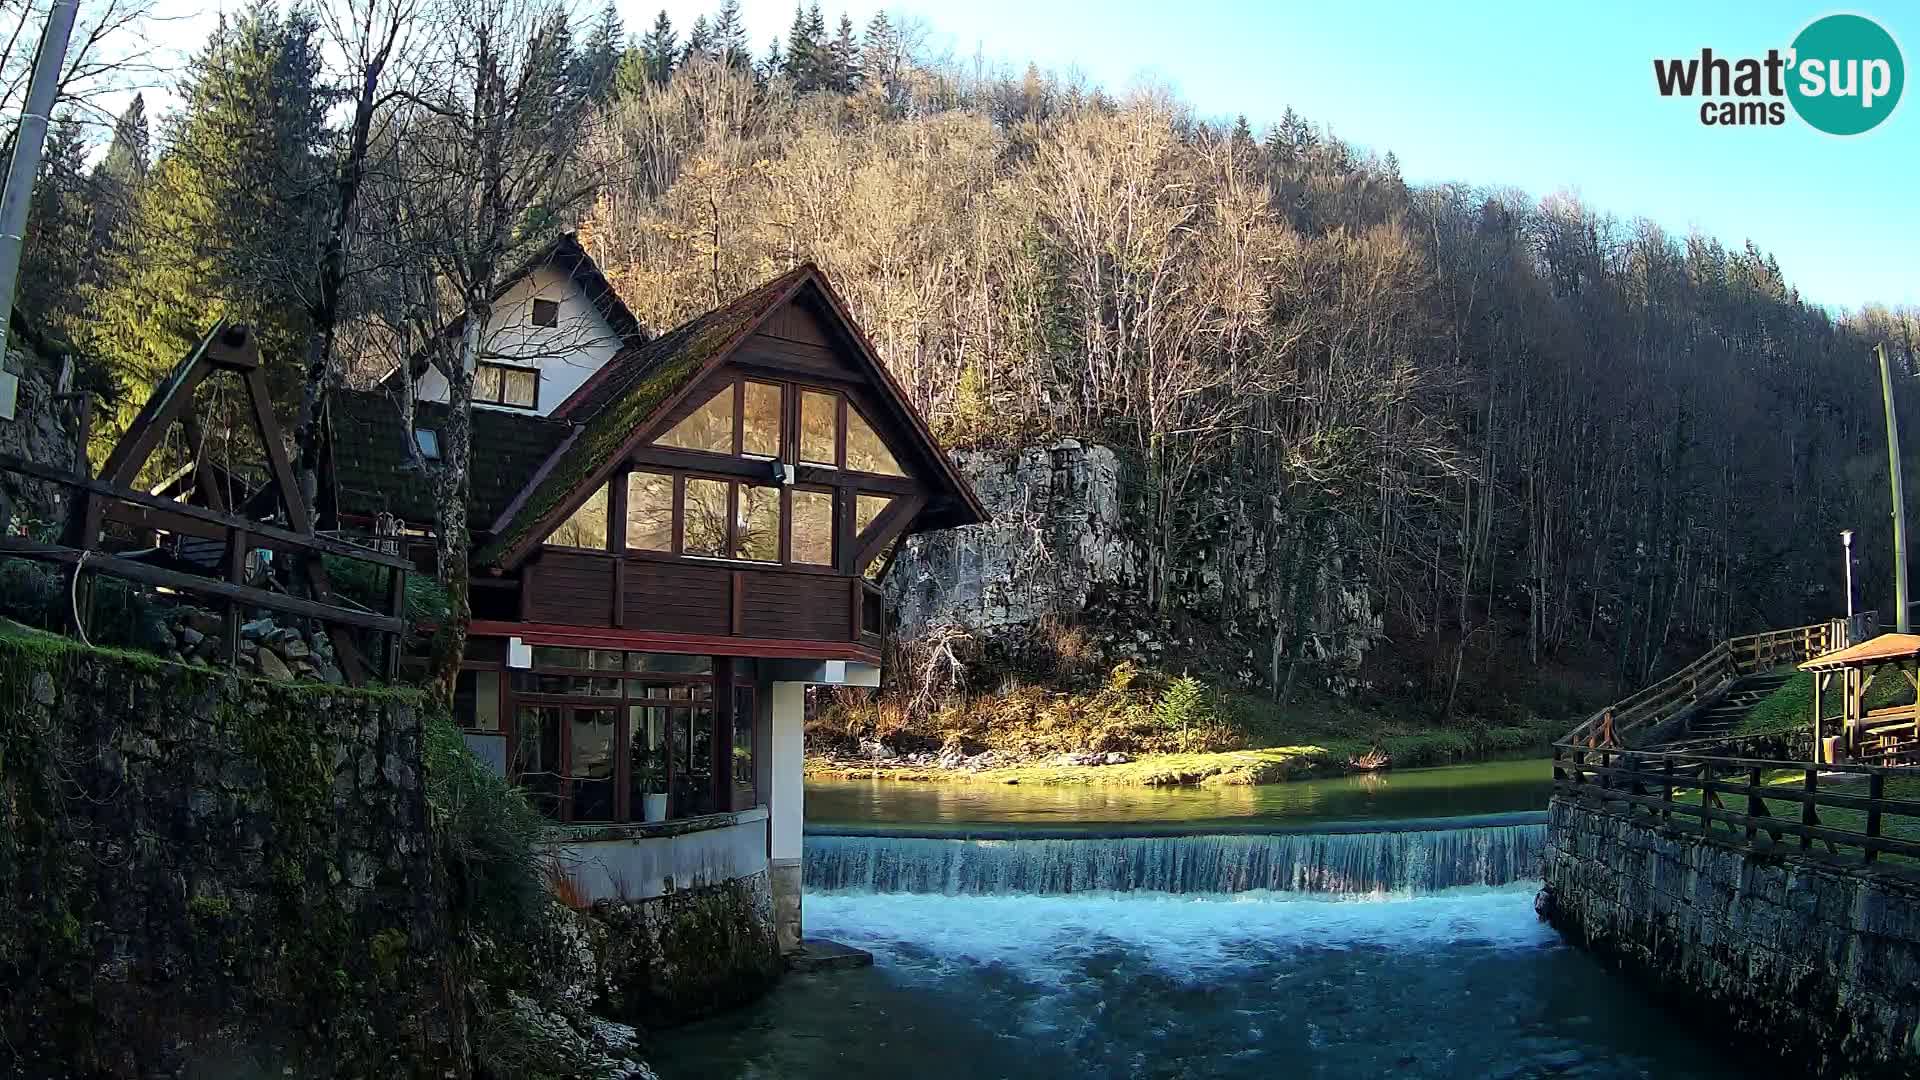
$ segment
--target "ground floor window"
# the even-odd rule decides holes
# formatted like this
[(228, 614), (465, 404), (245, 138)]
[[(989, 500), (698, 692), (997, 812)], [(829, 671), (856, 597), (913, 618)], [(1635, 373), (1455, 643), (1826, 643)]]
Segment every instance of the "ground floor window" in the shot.
[[(752, 660), (714, 662), (711, 657), (588, 649), (535, 647), (531, 669), (505, 670), (485, 659), (460, 675), (455, 694), (455, 712), (477, 753), (501, 766), (542, 812), (559, 821), (586, 824), (655, 821), (742, 809), (756, 804)], [(730, 668), (732, 717), (725, 723), (715, 705), (716, 684)]]

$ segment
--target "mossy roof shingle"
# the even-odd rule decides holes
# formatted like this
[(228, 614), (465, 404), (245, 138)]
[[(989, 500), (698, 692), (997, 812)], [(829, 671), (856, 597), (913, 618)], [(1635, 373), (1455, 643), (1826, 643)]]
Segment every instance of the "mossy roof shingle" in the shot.
[(653, 341), (625, 348), (563, 407), (567, 416), (581, 423), (580, 435), (567, 445), (518, 504), (510, 508), (491, 542), (476, 554), (477, 564), (498, 564), (596, 473), (606, 471), (653, 413), (742, 338), (815, 271), (810, 264), (798, 268), (685, 323)]
[[(372, 516), (384, 511), (413, 523), (426, 524), (433, 520), (433, 498), (428, 478), (413, 466), (407, 443), (411, 436), (402, 425), (398, 406), (385, 393), (341, 390), (329, 395), (333, 468), (340, 513)], [(478, 407), (472, 411), (471, 522), (475, 528), (487, 527), (524, 487), (528, 478), (569, 436), (572, 426), (527, 414)], [(415, 403), (416, 426), (437, 431), (444, 427), (449, 410), (442, 404), (422, 400)]]

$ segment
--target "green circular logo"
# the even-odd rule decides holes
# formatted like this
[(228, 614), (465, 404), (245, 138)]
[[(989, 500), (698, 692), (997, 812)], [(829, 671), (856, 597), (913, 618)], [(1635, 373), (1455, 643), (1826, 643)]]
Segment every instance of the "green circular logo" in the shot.
[(1800, 117), (1815, 129), (1842, 137), (1863, 133), (1875, 127), (1892, 114), (1900, 99), (1904, 83), (1904, 66), (1901, 51), (1891, 35), (1875, 21), (1857, 14), (1836, 14), (1819, 18), (1805, 27), (1793, 41), (1792, 71), (1787, 86), (1789, 100)]

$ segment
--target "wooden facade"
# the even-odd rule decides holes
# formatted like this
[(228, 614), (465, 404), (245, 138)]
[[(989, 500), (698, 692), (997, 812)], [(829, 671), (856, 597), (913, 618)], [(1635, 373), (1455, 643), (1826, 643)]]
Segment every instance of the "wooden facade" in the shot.
[[(823, 277), (811, 266), (797, 269), (655, 339), (633, 339), (570, 394), (498, 429), (515, 439), (515, 452), (498, 455), (514, 476), (485, 475), (488, 492), (517, 491), (476, 524), (471, 645), (456, 701), (471, 744), (503, 765), (553, 817), (573, 825), (651, 820), (661, 811), (648, 796), (665, 796), (667, 817), (740, 810), (771, 794), (755, 787), (768, 734), (756, 726), (779, 662), (847, 662), (841, 665), (782, 669), (784, 678), (842, 679), (857, 664), (876, 677), (886, 619), (879, 579), (901, 539), (912, 532), (980, 521), (985, 514)], [(360, 455), (368, 464), (336, 486), (344, 495), (382, 487), (374, 456)], [(361, 517), (402, 509), (391, 503), (342, 508)], [(575, 251), (572, 264), (591, 270), (591, 259)], [(487, 449), (476, 442), (477, 481)]]

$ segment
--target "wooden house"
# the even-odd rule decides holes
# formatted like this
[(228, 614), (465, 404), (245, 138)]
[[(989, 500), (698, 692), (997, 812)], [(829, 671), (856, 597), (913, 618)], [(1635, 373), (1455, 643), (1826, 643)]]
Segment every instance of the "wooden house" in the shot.
[[(715, 875), (767, 866), (787, 939), (798, 933), (803, 687), (807, 684), (877, 685), (886, 616), (877, 578), (906, 534), (982, 522), (986, 514), (818, 268), (803, 265), (658, 336), (648, 336), (572, 236), (563, 236), (512, 275), (500, 293), (475, 382), (471, 502), (474, 624), (456, 701), (471, 744), (524, 785), (579, 849), (588, 891), (646, 891), (685, 865), (646, 847), (650, 838), (687, 847), (704, 828), (723, 831), (692, 856)], [(419, 537), (434, 518), (427, 482), (411, 464), (410, 440), (430, 459), (439, 453), (446, 377), (425, 363), (418, 368), (415, 431), (404, 430), (392, 388), (336, 394), (330, 407), (332, 465), (323, 501), (343, 527), (368, 529), (378, 520)]]

